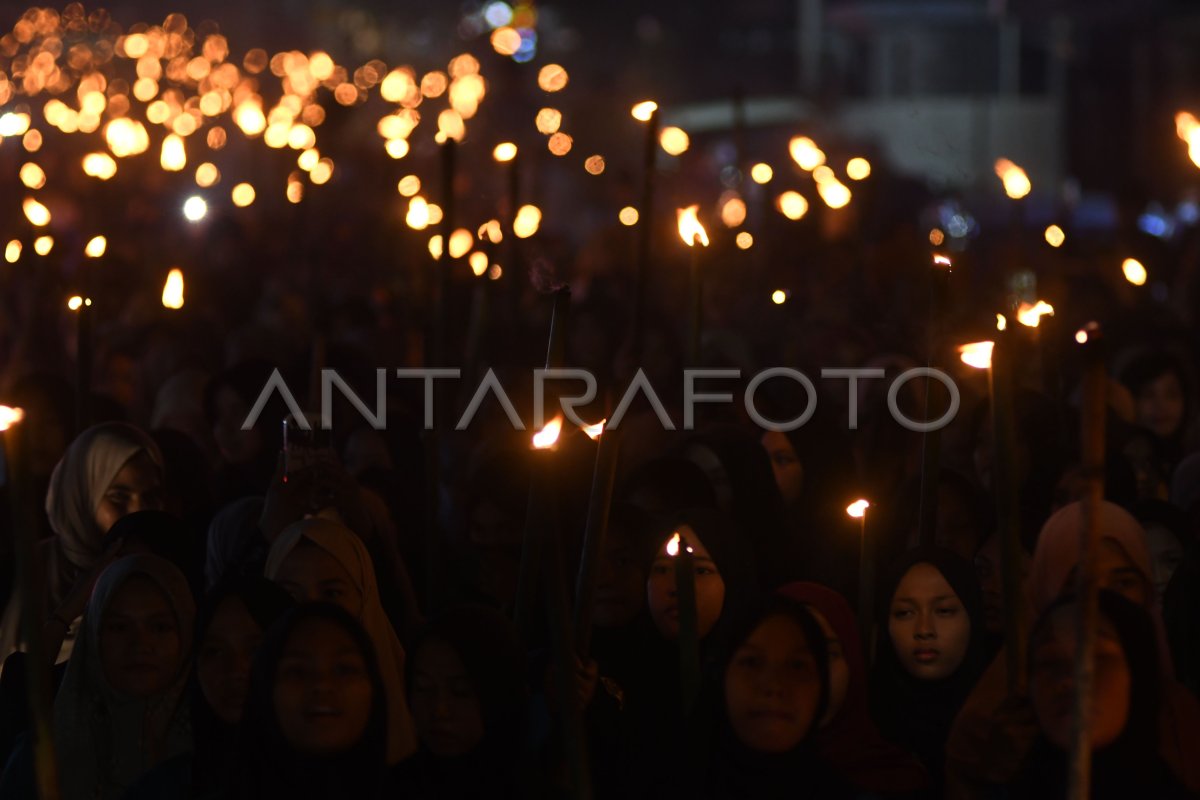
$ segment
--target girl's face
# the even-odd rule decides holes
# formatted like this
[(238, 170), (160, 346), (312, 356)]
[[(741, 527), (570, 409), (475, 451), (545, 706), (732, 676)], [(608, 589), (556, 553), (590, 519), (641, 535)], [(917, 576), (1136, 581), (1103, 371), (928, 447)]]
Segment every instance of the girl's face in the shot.
[(970, 643), (971, 621), (959, 598), (938, 569), (930, 564), (922, 562), (914, 565), (907, 571), (898, 585), (891, 602), (888, 624), (890, 638), (900, 663), (909, 674), (921, 680), (939, 680), (952, 675), (962, 663)]
[(808, 610), (820, 626), (826, 638), (827, 653), (829, 665), (829, 697), (828, 706), (819, 724), (822, 728), (826, 726), (835, 718), (845, 702), (850, 680), (849, 666), (845, 657), (843, 644), (824, 615), (809, 605)]
[(273, 696), (274, 710), (285, 739), (293, 748), (307, 755), (322, 756), (346, 751), (361, 739), (369, 721), (373, 697), (373, 689), (365, 656), (350, 633), (329, 620), (310, 619), (299, 622), (289, 637), (275, 673)]
[[(1100, 588), (1106, 589), (1119, 593), (1135, 604), (1145, 607), (1149, 602), (1151, 587), (1146, 578), (1129, 557), (1124, 549), (1115, 540), (1106, 537), (1101, 539), (1097, 554), (1097, 573), (1100, 577)], [(1072, 573), (1070, 585), (1074, 585), (1075, 577)]]
[[(725, 595), (725, 584), (712, 558), (692, 529), (686, 525), (676, 529), (683, 543), (692, 549), (694, 558), (695, 586), (698, 633), (701, 639), (710, 632), (720, 617), (723, 608)], [(647, 583), (647, 597), (651, 616), (661, 634), (668, 639), (675, 639), (679, 632), (679, 614), (675, 572), (675, 559), (666, 552), (669, 536), (660, 546), (651, 566), (651, 573)]]
[(143, 575), (134, 575), (118, 588), (111, 598), (102, 618), (99, 641), (100, 658), (107, 682), (117, 693), (136, 698), (147, 698), (165, 691), (174, 681), (180, 672), (183, 658), (181, 633), (178, 619), (165, 593), (149, 578)]
[[(1074, 693), (1074, 661), (1078, 638), (1075, 627), (1078, 606), (1068, 605), (1055, 610), (1045, 629), (1032, 646), (1032, 665), (1030, 679), (1030, 694), (1041, 730), (1051, 743), (1066, 751), (1070, 747)], [(1092, 690), (1092, 714), (1091, 743), (1094, 748), (1102, 748), (1115, 741), (1123, 729), (1128, 718), (1131, 688), (1131, 675), (1121, 643), (1110, 622), (1101, 618), (1098, 625), (1095, 649), (1095, 669)]]
[(363, 599), (361, 592), (348, 572), (336, 558), (325, 550), (309, 541), (302, 539), (283, 560), (274, 580), (299, 603), (327, 602), (339, 605), (357, 619), (361, 614)]
[(804, 480), (804, 468), (786, 434), (778, 431), (767, 431), (762, 435), (761, 444), (767, 453), (773, 468), (775, 480), (786, 504), (791, 505), (799, 500)]
[(766, 618), (737, 649), (725, 674), (724, 686), (727, 713), (735, 734), (744, 745), (754, 750), (767, 753), (785, 753), (801, 743), (812, 727), (820, 697), (820, 683), (818, 666), (802, 628), (791, 618), (781, 613)]
[(163, 490), (160, 471), (150, 455), (144, 450), (129, 459), (114, 477), (97, 504), (94, 519), (99, 530), (106, 534), (117, 521), (129, 514), (143, 510), (161, 510), (163, 506)]
[(1168, 439), (1178, 433), (1184, 419), (1185, 405), (1183, 388), (1178, 375), (1173, 372), (1167, 372), (1144, 385), (1135, 398), (1135, 405), (1138, 422), (1157, 436)]
[(473, 750), (482, 741), (485, 731), (481, 706), (473, 684), (456, 650), (447, 643), (430, 639), (420, 647), (414, 656), (413, 671), (413, 684), (410, 690), (410, 703), (419, 739), (426, 748), (436, 756), (445, 758), (463, 755)]
[(196, 668), (199, 685), (206, 701), (220, 720), (232, 726), (241, 720), (248, 691), (251, 664), (262, 637), (262, 630), (247, 610), (243, 601), (235, 596), (230, 596), (220, 603), (198, 649)]

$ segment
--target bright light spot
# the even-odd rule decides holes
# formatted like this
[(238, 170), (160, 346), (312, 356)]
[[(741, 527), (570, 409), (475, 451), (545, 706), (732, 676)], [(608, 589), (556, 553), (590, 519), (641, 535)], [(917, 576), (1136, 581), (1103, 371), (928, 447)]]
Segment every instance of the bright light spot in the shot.
[(1021, 303), (1017, 311), (1017, 318), (1020, 323), (1028, 327), (1038, 327), (1042, 316), (1047, 315), (1054, 316), (1054, 308), (1049, 304), (1041, 300), (1037, 300), (1035, 304)]
[(522, 42), (520, 33), (512, 27), (505, 26), (496, 29), (492, 34), (490, 38), (491, 45), (498, 54), (506, 56), (512, 56), (520, 49)]
[(85, 253), (88, 257), (95, 258), (99, 258), (103, 256), (106, 251), (107, 242), (105, 237), (101, 235), (92, 238), (88, 241), (85, 247)]
[(587, 172), (592, 175), (599, 175), (604, 172), (606, 165), (604, 158), (599, 155), (592, 155), (585, 160), (584, 167)]
[(539, 132), (549, 135), (558, 131), (561, 125), (562, 119), (562, 114), (558, 109), (547, 107), (539, 110), (536, 117), (535, 122), (537, 128)]
[(29, 130), (30, 120), (30, 114), (19, 112), (8, 112), (0, 116), (0, 137), (6, 137), (21, 136)]
[(839, 209), (845, 207), (850, 201), (852, 196), (849, 188), (835, 179), (818, 184), (818, 192), (824, 202), (832, 209)]
[(508, 162), (514, 159), (518, 152), (518, 148), (516, 144), (511, 142), (503, 142), (496, 145), (493, 151), (493, 158), (498, 162)]
[(815, 168), (812, 172), (812, 176), (815, 182), (819, 184), (830, 182), (836, 182), (836, 177), (832, 168), (827, 165), (822, 165)]
[(420, 190), (421, 184), (420, 179), (414, 175), (405, 175), (398, 183), (397, 187), (399, 193), (403, 196), (410, 197), (417, 194)]
[(430, 223), (429, 205), (426, 200), (419, 195), (413, 197), (410, 201), (406, 217), (406, 224), (411, 228), (415, 230), (424, 230)]
[(76, 295), (68, 298), (67, 305), (68, 309), (72, 311), (78, 311), (84, 304), (84, 299), (80, 296)]
[(550, 136), (547, 145), (551, 153), (557, 156), (564, 156), (572, 149), (573, 143), (572, 137), (567, 134), (560, 131)]
[(1089, 337), (1088, 333), (1085, 329), (1081, 329), (1076, 332), (1075, 337), (1076, 342), (1080, 344), (1084, 344), (1088, 341)]
[(690, 139), (687, 133), (679, 127), (670, 126), (663, 129), (660, 134), (660, 143), (664, 151), (673, 156), (680, 155), (688, 149), (690, 145)]
[(326, 157), (320, 159), (310, 172), (309, 177), (313, 184), (320, 185), (329, 181), (332, 176), (334, 167), (332, 159)]
[(0, 406), (0, 431), (6, 431), (13, 425), (20, 422), (24, 417), (24, 411), (20, 408), (16, 408), (5, 406)]
[(22, 206), (25, 216), (31, 224), (37, 227), (42, 227), (47, 225), (51, 220), (51, 215), (49, 209), (44, 205), (35, 199), (31, 197), (25, 199)]
[(486, 271), (488, 266), (488, 259), (487, 254), (481, 251), (473, 251), (468, 258), (468, 263), (474, 275), (478, 277), (483, 275)]
[(789, 190), (779, 195), (777, 202), (780, 212), (786, 217), (791, 220), (798, 220), (805, 216), (809, 208), (809, 204), (806, 198), (797, 192)]
[(5, 247), (5, 260), (9, 263), (15, 263), (19, 260), (22, 250), (22, 243), (18, 240), (10, 240)]
[(638, 223), (639, 213), (635, 207), (627, 206), (621, 209), (618, 215), (619, 221), (626, 226), (632, 226)]
[(698, 243), (706, 248), (709, 244), (709, 239), (705, 229), (698, 219), (699, 204), (695, 204), (688, 207), (677, 210), (677, 227), (680, 238), (690, 247), (694, 247)]
[(182, 137), (173, 133), (166, 136), (162, 142), (160, 158), (160, 164), (165, 171), (181, 171), (186, 165), (187, 159), (185, 145)]
[(438, 130), (435, 141), (442, 143), (449, 139), (460, 141), (465, 137), (465, 124), (462, 116), (456, 111), (452, 109), (445, 109), (439, 113), (437, 120)]
[(514, 234), (519, 238), (528, 238), (534, 235), (539, 229), (542, 214), (539, 208), (533, 205), (523, 205), (518, 210), (513, 222)]
[(434, 260), (440, 260), (443, 253), (443, 237), (439, 234), (435, 234), (430, 238), (428, 246), (429, 251)]
[(40, 166), (32, 162), (27, 162), (21, 166), (19, 174), (20, 179), (27, 188), (35, 190), (41, 188), (45, 185), (46, 179), (45, 173)]
[(851, 180), (860, 181), (865, 179), (871, 175), (871, 164), (867, 159), (860, 157), (856, 157), (849, 160), (846, 167), (846, 174)]
[(634, 105), (631, 110), (631, 115), (637, 120), (644, 122), (649, 121), (651, 117), (657, 109), (658, 105), (655, 101), (647, 100)]
[(1002, 331), (1006, 330), (1007, 326), (1007, 319), (1003, 314), (997, 313), (996, 316), (996, 326), (997, 330)]
[(563, 426), (563, 418), (561, 414), (550, 421), (539, 431), (532, 436), (532, 444), (535, 449), (547, 449), (551, 448), (556, 444)]
[(755, 164), (751, 167), (750, 174), (753, 181), (759, 184), (767, 184), (773, 177), (773, 168), (768, 164), (760, 162)]
[(752, 234), (746, 231), (743, 231), (738, 233), (735, 239), (736, 246), (740, 249), (746, 250), (752, 247), (754, 240)]
[(319, 163), (320, 157), (319, 151), (315, 148), (310, 148), (304, 150), (297, 158), (297, 166), (302, 170), (309, 172)]
[(170, 309), (181, 309), (184, 304), (184, 277), (180, 268), (172, 268), (169, 272), (163, 288), (161, 301), (163, 306)]
[(206, 216), (208, 208), (206, 201), (201, 196), (191, 196), (185, 202), (183, 206), (183, 213), (186, 219), (192, 222), (198, 222)]
[(240, 207), (246, 207), (253, 203), (256, 196), (256, 192), (251, 184), (243, 182), (234, 186), (231, 191), (231, 199), (235, 206)]
[(204, 162), (198, 166), (195, 175), (196, 184), (202, 187), (209, 187), (216, 183), (220, 177), (219, 169), (212, 162)]
[(34, 250), (37, 255), (44, 256), (50, 253), (54, 244), (54, 240), (52, 236), (46, 235), (35, 238), (34, 245)]
[(148, 134), (144, 126), (138, 121), (123, 117), (112, 120), (105, 128), (105, 137), (108, 145), (113, 155), (119, 158), (137, 155), (148, 149), (150, 143)]
[(37, 152), (41, 147), (43, 143), (43, 138), (41, 132), (35, 129), (26, 132), (22, 138), (22, 145), (27, 152)]
[(942, 230), (935, 228), (930, 231), (928, 239), (933, 246), (941, 246), (945, 240), (945, 235)]
[(850, 517), (857, 518), (861, 518), (865, 516), (867, 510), (871, 504), (865, 499), (858, 499), (846, 507), (846, 512)]
[(457, 259), (462, 257), (469, 252), (473, 244), (474, 238), (469, 230), (464, 228), (454, 229), (450, 236), (449, 243), (449, 254), (452, 259)]
[(477, 237), (481, 239), (486, 238), (493, 244), (497, 244), (503, 241), (503, 231), (500, 221), (496, 219), (492, 219), (480, 226), (476, 233)]
[(443, 217), (443, 212), (441, 207), (434, 203), (429, 203), (428, 208), (429, 224), (436, 225), (440, 223)]
[(991, 365), (991, 358), (994, 345), (993, 341), (983, 341), (962, 345), (957, 348), (963, 363), (977, 369), (988, 369)]
[(499, 1), (490, 3), (484, 8), (483, 15), (488, 24), (493, 28), (499, 28), (510, 24), (513, 19), (513, 10), (509, 4), (505, 2)]
[(788, 293), (784, 290), (778, 289), (773, 291), (771, 297), (772, 302), (777, 305), (781, 305), (786, 302), (788, 298)]
[(1045, 229), (1044, 236), (1047, 243), (1056, 248), (1060, 247), (1065, 241), (1065, 234), (1062, 228), (1056, 224), (1052, 224)]
[(388, 155), (394, 159), (400, 159), (406, 156), (410, 150), (410, 146), (406, 139), (390, 139), (385, 144), (385, 149)]
[(502, 267), (498, 264), (492, 264), (488, 271), (488, 278), (491, 280), (499, 280), (503, 273)]
[(559, 91), (566, 87), (569, 79), (568, 73), (561, 65), (555, 64), (550, 64), (545, 66), (539, 71), (538, 78), (538, 85), (542, 90), (550, 93)]
[(739, 197), (735, 195), (728, 198), (721, 206), (720, 215), (723, 223), (730, 228), (735, 228), (741, 225), (745, 221), (747, 214), (747, 210), (745, 202)]
[(1133, 258), (1126, 258), (1122, 265), (1122, 269), (1125, 279), (1130, 283), (1134, 285), (1140, 286), (1145, 284), (1148, 276), (1147, 270), (1141, 262)]
[(826, 159), (825, 153), (819, 149), (813, 140), (808, 137), (793, 137), (789, 143), (789, 153), (798, 166), (806, 171), (810, 171), (824, 164)]
[(933, 257), (933, 266), (951, 268), (952, 266), (952, 262), (950, 258), (941, 254), (935, 254)]
[(999, 158), (995, 163), (994, 167), (996, 175), (1002, 180), (1006, 194), (1012, 199), (1020, 199), (1028, 195), (1032, 188), (1030, 180), (1023, 169), (1011, 161), (1005, 158)]

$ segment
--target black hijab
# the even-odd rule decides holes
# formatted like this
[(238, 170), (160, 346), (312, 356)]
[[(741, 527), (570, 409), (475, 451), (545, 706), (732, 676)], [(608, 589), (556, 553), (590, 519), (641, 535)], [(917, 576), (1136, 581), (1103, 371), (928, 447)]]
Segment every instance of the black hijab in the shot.
[(183, 573), (194, 596), (200, 594), (203, 583), (203, 547), (199, 537), (190, 523), (166, 511), (154, 510), (142, 510), (126, 515), (113, 524), (105, 539), (109, 541), (123, 540), (122, 555), (142, 551), (169, 561)]
[[(238, 733), (235, 763), (230, 772), (232, 783), (228, 797), (250, 800), (265, 797), (286, 797), (290, 800), (319, 800), (374, 798), (382, 796), (386, 765), (387, 724), (385, 690), (371, 640), (359, 623), (342, 608), (331, 604), (317, 603), (298, 606), (275, 623), (267, 632), (254, 662), (246, 711)], [(372, 687), (372, 707), (365, 731), (359, 741), (348, 751), (327, 757), (319, 757), (298, 752), (287, 742), (275, 711), (274, 692), (278, 668), (288, 642), (298, 625), (313, 620), (320, 620), (336, 624), (350, 635), (364, 657)]]
[[(981, 592), (973, 565), (949, 550), (935, 547), (919, 547), (905, 553), (888, 571), (876, 599), (878, 627), (876, 645), (876, 660), (871, 673), (870, 687), (872, 714), (885, 737), (915, 753), (925, 765), (935, 785), (932, 791), (939, 792), (944, 760), (944, 747), (953, 721), (985, 667), (985, 623)], [(891, 603), (899, 584), (910, 568), (921, 563), (928, 563), (940, 572), (960, 600), (970, 621), (970, 642), (961, 664), (949, 677), (935, 681), (915, 679), (900, 662), (888, 631)]]

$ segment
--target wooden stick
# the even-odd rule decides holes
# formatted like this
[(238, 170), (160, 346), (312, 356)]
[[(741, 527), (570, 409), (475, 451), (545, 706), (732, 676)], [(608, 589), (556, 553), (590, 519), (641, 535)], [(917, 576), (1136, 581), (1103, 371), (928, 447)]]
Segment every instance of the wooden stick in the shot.
[(644, 322), (649, 266), (654, 225), (655, 164), (658, 144), (659, 119), (657, 109), (652, 112), (646, 123), (646, 135), (643, 157), (643, 177), (642, 194), (639, 209), (638, 235), (635, 261), (634, 303), (631, 328), (632, 357), (635, 363), (640, 359), (645, 337)]
[(870, 654), (872, 650), (874, 638), (874, 593), (875, 571), (873, 542), (868, 540), (867, 521), (869, 510), (864, 510), (860, 519), (860, 544), (858, 617), (864, 652)]
[[(935, 542), (941, 462), (941, 428), (922, 433), (922, 459), (919, 510), (919, 541), (924, 546), (932, 546)], [(927, 349), (927, 367), (938, 368), (945, 306), (947, 298), (950, 269), (949, 265), (941, 265), (935, 261), (931, 271), (929, 327)], [(930, 418), (930, 399), (935, 382), (933, 378), (925, 378), (925, 419)]]
[(599, 572), (600, 556), (607, 536), (619, 445), (619, 430), (604, 430), (599, 436), (581, 558), (577, 577), (574, 620), (575, 650), (580, 657), (585, 659), (589, 656), (596, 587)]
[(1016, 432), (1013, 403), (1012, 382), (1011, 339), (1006, 331), (997, 331), (988, 374), (993, 427), (993, 455), (992, 486), (995, 496), (997, 516), (997, 534), (1000, 538), (1002, 581), (1004, 600), (1004, 631), (1008, 690), (1010, 695), (1020, 693), (1024, 689), (1026, 672), (1024, 602), (1022, 589), (1020, 527), (1013, 443)]
[(680, 661), (680, 681), (683, 713), (686, 719), (699, 692), (701, 678), (700, 671), (699, 640), (695, 580), (694, 553), (684, 537), (680, 534), (678, 551), (674, 562), (678, 608), (678, 641)]
[(698, 241), (693, 241), (690, 250), (690, 322), (688, 364), (695, 367), (700, 365), (703, 318), (703, 276), (701, 271), (700, 256), (701, 246)]
[(90, 297), (84, 295), (80, 307), (76, 310), (77, 318), (77, 349), (76, 372), (76, 435), (80, 434), (90, 425), (90, 396), (93, 350), (92, 329), (93, 331), (92, 306)]
[(1077, 570), (1078, 624), (1079, 642), (1075, 658), (1074, 698), (1068, 800), (1085, 800), (1091, 796), (1091, 766), (1092, 690), (1094, 679), (1094, 654), (1098, 613), (1097, 556), (1100, 536), (1098, 514), (1104, 491), (1106, 402), (1107, 382), (1100, 328), (1093, 323), (1086, 331), (1088, 339), (1084, 343), (1084, 370), (1081, 409), (1083, 471), (1086, 484), (1086, 493), (1083, 500), (1083, 526), (1080, 543), (1080, 561)]

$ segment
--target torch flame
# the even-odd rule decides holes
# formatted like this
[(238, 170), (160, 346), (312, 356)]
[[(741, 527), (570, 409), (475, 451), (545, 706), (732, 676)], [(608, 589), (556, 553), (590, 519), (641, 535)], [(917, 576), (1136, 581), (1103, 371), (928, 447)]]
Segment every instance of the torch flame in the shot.
[(184, 278), (181, 268), (172, 268), (167, 277), (162, 294), (162, 303), (164, 307), (172, 309), (181, 309), (184, 304)]
[(24, 409), (0, 405), (0, 432), (6, 431), (24, 418)]
[(850, 517), (857, 518), (861, 518), (865, 516), (867, 510), (871, 505), (867, 499), (858, 499), (846, 507), (846, 512)]
[(990, 341), (983, 341), (962, 345), (957, 348), (963, 362), (969, 366), (979, 369), (989, 369), (991, 365), (991, 360), (994, 342)]
[(944, 255), (937, 254), (933, 256), (933, 264), (936, 266), (952, 267), (952, 263), (950, 258)]
[(997, 313), (996, 316), (996, 326), (997, 330), (1002, 331), (1006, 330), (1007, 326), (1007, 319), (1003, 314)]
[(996, 161), (994, 166), (996, 175), (1002, 180), (1006, 194), (1013, 199), (1020, 199), (1028, 195), (1032, 187), (1031, 183), (1025, 171), (1010, 160), (1005, 158), (1001, 158)]
[(532, 440), (533, 447), (536, 449), (548, 449), (554, 447), (557, 442), (563, 426), (563, 418), (561, 414), (549, 421), (538, 433), (533, 435)]
[(603, 419), (593, 425), (589, 425), (582, 428), (583, 432), (592, 440), (598, 440), (604, 430), (607, 419)]
[(650, 120), (655, 111), (657, 111), (658, 106), (656, 102), (651, 100), (647, 100), (634, 105), (631, 110), (631, 115), (639, 121), (646, 122)]
[(710, 243), (705, 229), (698, 219), (697, 213), (700, 205), (696, 204), (683, 209), (677, 209), (678, 230), (680, 236), (689, 247), (695, 246), (697, 239), (702, 246), (707, 247)]
[(1035, 304), (1022, 303), (1017, 311), (1017, 318), (1020, 323), (1029, 327), (1038, 327), (1040, 319), (1043, 315), (1054, 316), (1054, 308), (1049, 304), (1039, 299)]
[(1125, 279), (1130, 283), (1134, 285), (1140, 286), (1145, 284), (1148, 276), (1147, 270), (1141, 262), (1134, 258), (1126, 258), (1122, 265), (1122, 269)]
[(666, 552), (669, 556), (674, 557), (678, 555), (680, 546), (681, 538), (679, 533), (675, 532), (670, 540), (666, 543)]

